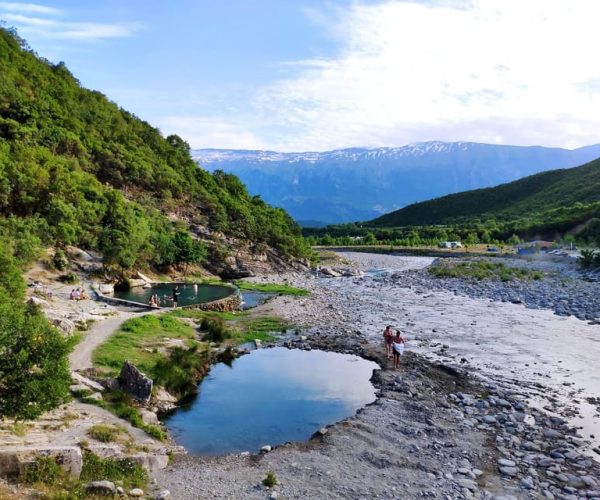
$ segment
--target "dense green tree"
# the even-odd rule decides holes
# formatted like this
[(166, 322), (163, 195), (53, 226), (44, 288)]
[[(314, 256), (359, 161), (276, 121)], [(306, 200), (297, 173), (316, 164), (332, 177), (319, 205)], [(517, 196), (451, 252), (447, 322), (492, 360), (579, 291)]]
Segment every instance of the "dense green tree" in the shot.
[(475, 245), (479, 243), (479, 239), (476, 232), (469, 232), (466, 237), (465, 240), (465, 244), (468, 245)]
[(203, 263), (207, 257), (207, 251), (206, 247), (202, 242), (192, 238), (191, 234), (185, 230), (180, 230), (175, 233), (173, 237), (173, 244), (175, 255), (175, 261), (184, 264), (184, 275), (187, 275), (188, 267), (191, 264), (196, 264)]
[(363, 243), (366, 245), (373, 245), (377, 243), (377, 240), (375, 234), (372, 232), (367, 232), (363, 239)]
[(507, 239), (507, 243), (510, 245), (516, 245), (520, 243), (521, 241), (517, 234), (513, 234)]
[(32, 419), (67, 400), (71, 381), (67, 357), (69, 350), (68, 343), (34, 306), (25, 306), (24, 301), (24, 283), (21, 277), (21, 270), (11, 255), (10, 249), (0, 244), (0, 415), (20, 419)]

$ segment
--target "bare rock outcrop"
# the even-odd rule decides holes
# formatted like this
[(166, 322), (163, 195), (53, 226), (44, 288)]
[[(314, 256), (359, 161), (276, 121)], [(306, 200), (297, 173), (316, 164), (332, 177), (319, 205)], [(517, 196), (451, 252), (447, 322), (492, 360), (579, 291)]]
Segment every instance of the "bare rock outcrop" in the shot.
[(126, 360), (121, 370), (119, 377), (119, 382), (121, 389), (131, 395), (135, 399), (145, 404), (149, 403), (152, 393), (153, 381), (142, 373), (132, 364)]

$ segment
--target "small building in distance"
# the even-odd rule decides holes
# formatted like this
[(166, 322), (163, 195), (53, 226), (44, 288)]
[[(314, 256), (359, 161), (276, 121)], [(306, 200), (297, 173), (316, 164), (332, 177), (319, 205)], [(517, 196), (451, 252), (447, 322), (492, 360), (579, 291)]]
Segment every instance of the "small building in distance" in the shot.
[(460, 241), (442, 241), (438, 243), (438, 247), (441, 248), (446, 248), (450, 249), (455, 248), (462, 248), (462, 245)]

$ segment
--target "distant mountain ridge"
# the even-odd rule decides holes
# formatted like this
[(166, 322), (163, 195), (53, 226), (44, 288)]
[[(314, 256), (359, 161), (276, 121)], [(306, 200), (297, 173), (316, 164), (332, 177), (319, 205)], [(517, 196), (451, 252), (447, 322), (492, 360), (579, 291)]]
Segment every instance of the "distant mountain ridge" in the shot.
[(410, 204), (452, 193), (497, 185), (546, 170), (573, 167), (600, 157), (600, 144), (574, 149), (496, 145), (467, 142), (449, 142), (432, 141), (397, 147), (367, 148), (352, 148), (321, 152), (283, 153), (271, 151), (204, 149), (192, 150), (192, 156), (197, 163), (209, 171), (220, 170), (236, 174), (247, 186), (251, 194), (260, 196), (269, 203), (284, 208), (299, 222), (324, 223), (348, 222), (372, 219)]

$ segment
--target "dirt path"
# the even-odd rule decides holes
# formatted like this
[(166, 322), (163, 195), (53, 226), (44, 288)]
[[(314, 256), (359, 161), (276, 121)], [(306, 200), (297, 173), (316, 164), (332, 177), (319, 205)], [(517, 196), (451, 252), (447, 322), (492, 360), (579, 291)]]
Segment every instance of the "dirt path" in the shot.
[(74, 349), (69, 358), (71, 371), (93, 368), (92, 357), (93, 351), (110, 336), (117, 331), (126, 320), (136, 316), (141, 316), (141, 313), (127, 312), (119, 312), (117, 316), (113, 317), (94, 323), (83, 339)]
[(150, 314), (161, 314), (169, 309), (161, 309), (154, 311), (144, 311), (140, 312), (134, 311), (117, 311), (118, 315), (103, 320), (95, 323), (92, 326), (80, 343), (78, 343), (69, 357), (70, 367), (72, 371), (85, 369), (93, 367), (92, 356), (94, 349), (101, 344), (120, 328), (123, 323), (129, 319), (136, 317), (141, 317)]

